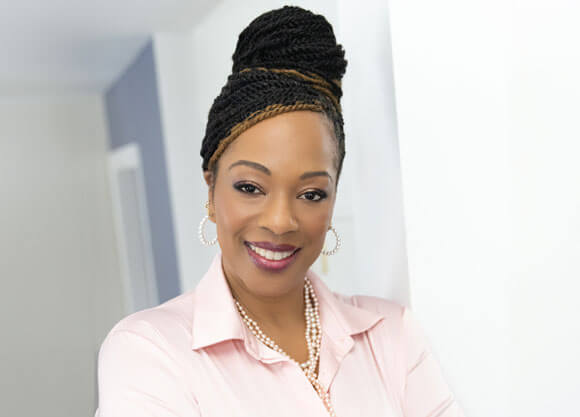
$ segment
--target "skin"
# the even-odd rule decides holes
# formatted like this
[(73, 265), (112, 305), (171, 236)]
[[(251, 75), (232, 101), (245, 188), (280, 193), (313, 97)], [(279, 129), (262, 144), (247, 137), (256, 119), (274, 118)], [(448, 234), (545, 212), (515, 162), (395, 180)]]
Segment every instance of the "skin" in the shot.
[[(295, 111), (282, 114), (263, 120), (242, 133), (225, 151), (219, 159), (216, 178), (208, 171), (203, 172), (208, 188), (209, 212), (210, 220), (216, 224), (218, 240), (222, 251), (222, 267), (232, 293), (263, 331), (294, 359), (303, 362), (309, 358), (305, 337), (306, 324), (304, 317), (304, 277), (323, 249), (324, 241), (331, 222), (336, 196), (337, 174), (336, 158), (337, 148), (332, 127), (323, 113), (308, 111)], [(269, 271), (259, 268), (253, 262), (243, 241), (266, 241), (277, 244), (289, 244), (301, 248), (292, 264), (281, 271)], [(270, 175), (247, 164), (230, 165), (242, 160), (257, 163), (270, 170)], [(325, 172), (329, 175), (314, 175), (304, 179), (299, 179), (305, 172)]]

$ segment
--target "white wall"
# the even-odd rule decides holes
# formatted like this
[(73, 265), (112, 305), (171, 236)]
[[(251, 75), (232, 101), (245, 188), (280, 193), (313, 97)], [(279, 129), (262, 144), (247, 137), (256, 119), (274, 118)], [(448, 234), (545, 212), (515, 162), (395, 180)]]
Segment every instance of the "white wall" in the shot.
[(548, 415), (580, 415), (579, 393), (580, 351), (580, 126), (580, 50), (577, 43), (580, 38), (580, 4), (574, 1), (556, 0), (548, 1), (513, 1), (511, 16), (513, 24), (511, 31), (509, 102), (510, 162), (513, 185), (512, 194), (512, 227), (514, 235), (513, 249), (510, 253), (512, 277), (509, 282), (509, 306), (513, 322), (513, 349), (511, 354), (514, 376), (514, 415), (537, 417)]
[(579, 415), (577, 374), (580, 370), (578, 352), (580, 336), (578, 292), (580, 233), (580, 179), (578, 118), (580, 54), (578, 50), (580, 6), (573, 2), (521, 1), (390, 1), (396, 97), (399, 127), (412, 304), (425, 327), (449, 381), (468, 416), (514, 416)]
[(198, 154), (203, 134), (195, 122), (195, 113), (193, 103), (197, 96), (193, 87), (194, 77), (194, 57), (192, 53), (191, 33), (189, 31), (182, 33), (156, 33), (153, 38), (161, 116), (172, 211), (181, 291), (185, 292), (193, 287), (207, 269), (206, 265), (210, 262), (209, 251), (204, 251), (197, 238), (197, 225), (204, 213), (205, 197), (202, 193), (199, 158)]
[[(387, 13), (385, 5), (378, 1), (370, 8), (358, 8), (350, 2), (333, 0), (318, 0), (293, 3), (324, 15), (334, 27), (338, 42), (344, 44), (349, 62), (344, 82), (344, 107), (347, 155), (341, 179), (333, 223), (343, 239), (343, 246), (337, 254), (329, 258), (328, 283), (332, 288), (345, 293), (379, 294), (407, 304), (408, 292), (402, 211), (402, 202), (398, 148), (396, 140)], [(227, 0), (219, 3), (188, 33), (165, 33), (154, 36), (164, 129), (176, 228), (183, 291), (193, 288), (207, 269), (216, 248), (204, 248), (197, 239), (197, 227), (205, 212), (203, 205), (207, 198), (207, 187), (202, 179), (200, 149), (209, 110), (231, 71), (231, 58), (240, 32), (259, 14), (286, 4), (282, 1), (258, 1), (238, 2)], [(215, 237), (215, 227), (209, 222), (206, 227), (208, 237)], [(334, 237), (329, 232), (326, 246), (334, 245)], [(318, 261), (313, 268), (323, 274), (322, 264)]]
[(0, 297), (0, 325), (2, 329), (0, 386), (2, 390), (0, 405), (0, 416), (88, 416), (95, 412), (95, 369), (96, 353), (104, 334), (121, 315), (120, 282), (116, 258), (105, 164), (106, 137), (102, 101), (98, 95), (68, 95), (37, 97), (0, 97)]
[(509, 168), (507, 153), (506, 75), (504, 71), (505, 17), (500, 2), (419, 1), (403, 2), (390, 2), (395, 85), (403, 182), (412, 305), (426, 331), (448, 381), (468, 416), (508, 416), (509, 336), (507, 317), (507, 285), (510, 278), (507, 250), (510, 246), (510, 228), (507, 200), (509, 196), (507, 179)]
[(382, 296), (405, 305), (409, 305), (409, 291), (401, 173), (393, 81), (391, 44), (388, 7), (384, 0), (367, 0), (362, 8), (360, 3), (349, 0), (340, 0), (337, 30), (337, 38), (344, 46), (348, 63), (347, 70), (343, 80), (343, 112), (345, 120), (346, 146), (347, 154), (344, 167), (344, 188), (339, 191), (340, 199), (337, 211), (347, 232), (346, 253), (338, 254), (340, 265), (336, 266), (330, 277), (338, 273), (343, 283), (338, 287), (345, 292)]

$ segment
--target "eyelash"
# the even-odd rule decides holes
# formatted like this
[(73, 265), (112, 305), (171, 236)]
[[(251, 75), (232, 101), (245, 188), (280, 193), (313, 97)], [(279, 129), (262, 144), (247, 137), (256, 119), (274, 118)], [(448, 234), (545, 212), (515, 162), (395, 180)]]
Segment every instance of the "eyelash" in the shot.
[[(251, 192), (243, 191), (244, 187), (249, 187), (247, 186), (253, 187), (258, 190), (260, 189), (256, 185), (249, 183), (245, 182), (243, 183), (238, 183), (234, 185), (234, 188), (241, 192), (245, 194), (257, 194), (253, 192)], [(303, 195), (310, 194), (315, 194), (319, 196), (320, 197), (316, 200), (306, 199), (307, 201), (314, 202), (319, 202), (323, 200), (327, 197), (327, 195), (324, 191), (320, 190), (314, 190), (312, 191), (308, 191), (303, 194)]]

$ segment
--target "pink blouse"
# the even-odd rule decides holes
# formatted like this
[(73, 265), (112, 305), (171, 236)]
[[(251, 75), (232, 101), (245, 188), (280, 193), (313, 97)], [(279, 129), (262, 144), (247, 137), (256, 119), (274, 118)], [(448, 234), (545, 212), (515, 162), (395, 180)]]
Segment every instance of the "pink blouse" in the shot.
[[(120, 320), (108, 334), (101, 346), (98, 359), (99, 406), (94, 417), (294, 417), (298, 416), (325, 417), (329, 415), (320, 398), (298, 365), (261, 343), (246, 327), (238, 313), (221, 267), (221, 253), (219, 249), (210, 267), (196, 288), (158, 306), (134, 313)], [(313, 271), (306, 272), (318, 297), (322, 331), (319, 378), (328, 391), (337, 417), (463, 417), (463, 413), (443, 378), (437, 361), (431, 354), (422, 330), (408, 308), (382, 298), (362, 295), (346, 296), (331, 291)]]

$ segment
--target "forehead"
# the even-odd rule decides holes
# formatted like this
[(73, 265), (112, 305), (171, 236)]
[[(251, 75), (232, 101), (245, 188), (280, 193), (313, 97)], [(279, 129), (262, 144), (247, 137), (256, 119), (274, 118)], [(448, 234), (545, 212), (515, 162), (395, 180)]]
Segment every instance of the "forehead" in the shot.
[(220, 159), (220, 167), (227, 167), (232, 163), (240, 159), (258, 162), (266, 166), (274, 173), (282, 171), (286, 175), (291, 175), (293, 171), (300, 174), (308, 170), (326, 170), (334, 172), (333, 164), (336, 151), (336, 146), (330, 125), (323, 114), (311, 111), (292, 111), (267, 118), (246, 130), (227, 147)]

